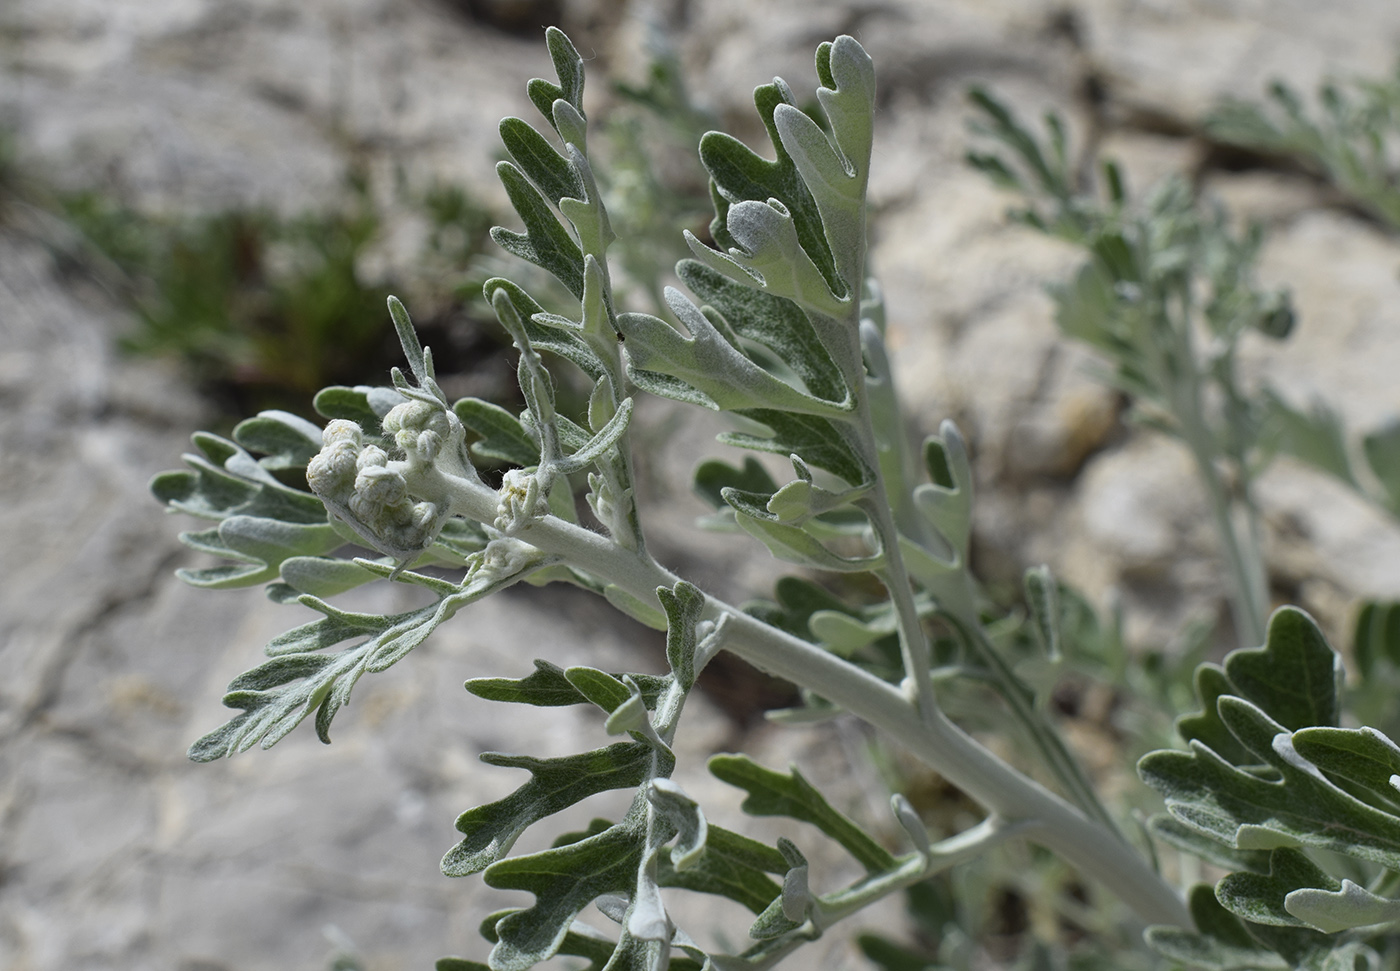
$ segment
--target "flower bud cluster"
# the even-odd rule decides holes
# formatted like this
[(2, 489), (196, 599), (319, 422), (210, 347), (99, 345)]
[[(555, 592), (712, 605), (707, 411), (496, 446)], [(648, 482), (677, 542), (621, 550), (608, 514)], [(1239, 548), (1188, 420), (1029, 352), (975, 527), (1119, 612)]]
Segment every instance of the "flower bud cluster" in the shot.
[(393, 407), (381, 422), (383, 431), (405, 455), (408, 462), (414, 466), (430, 464), (436, 459), (451, 431), (449, 419), (442, 409), (420, 400), (411, 400)]
[[(383, 551), (398, 555), (425, 548), (432, 542), (441, 523), (440, 511), (435, 503), (413, 501), (408, 494), (406, 480), (384, 450), (373, 444), (365, 445), (362, 429), (352, 421), (332, 420), (323, 432), (323, 449), (307, 463), (308, 486), (335, 512)], [(425, 437), (430, 448), (440, 447), (441, 436), (427, 427), (408, 432), (406, 424), (400, 421), (396, 437), (411, 434), (415, 445)], [(383, 424), (388, 431), (388, 418)]]

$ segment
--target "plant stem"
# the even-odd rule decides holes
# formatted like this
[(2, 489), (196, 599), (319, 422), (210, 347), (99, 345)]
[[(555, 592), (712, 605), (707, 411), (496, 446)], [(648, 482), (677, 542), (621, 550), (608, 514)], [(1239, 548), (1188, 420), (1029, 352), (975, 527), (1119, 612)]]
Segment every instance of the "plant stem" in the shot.
[[(813, 691), (882, 731), (1006, 823), (1034, 823), (1036, 840), (1106, 887), (1147, 922), (1190, 927), (1191, 921), (1180, 898), (1128, 844), (1050, 791), (1012, 768), (951, 722), (937, 707), (921, 710), (896, 687), (810, 643), (764, 623), (707, 594), (704, 618), (715, 621), (727, 615), (729, 632), (725, 648), (767, 672)], [(642, 552), (626, 550), (608, 538), (554, 517), (544, 517), (519, 530), (518, 538), (613, 583), (646, 604), (656, 603), (656, 588), (675, 585), (679, 579)], [(428, 467), (411, 474), (409, 491), (450, 496), (452, 511), (483, 521), (495, 515), (496, 495), (490, 487)]]

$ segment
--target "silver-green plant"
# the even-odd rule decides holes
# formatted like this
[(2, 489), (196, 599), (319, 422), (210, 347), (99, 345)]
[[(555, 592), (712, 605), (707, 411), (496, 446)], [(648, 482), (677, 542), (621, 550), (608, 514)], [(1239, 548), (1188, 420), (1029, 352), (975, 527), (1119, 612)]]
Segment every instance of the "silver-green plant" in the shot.
[[(172, 509), (216, 522), (182, 537), (232, 564), (180, 574), (210, 589), (265, 583), (273, 600), (303, 605), (321, 616), (273, 639), (268, 660), (233, 680), (223, 702), (239, 713), (192, 746), (198, 762), (272, 745), (310, 716), (322, 741), (361, 676), (388, 668), (460, 609), (520, 581), (573, 583), (665, 633), (666, 675), (618, 673), (541, 661), (525, 676), (476, 679), (465, 686), (486, 700), (539, 706), (594, 705), (613, 744), (568, 757), (484, 754), (487, 763), (527, 769), (531, 778), (507, 798), (468, 810), (456, 821), (463, 838), (442, 861), (448, 873), (534, 894), (534, 906), (491, 916), (489, 969), (526, 969), (557, 954), (583, 957), (592, 969), (766, 968), (875, 901), (1015, 839), (1055, 853), (1151, 925), (1155, 941), (1176, 960), (1194, 947), (1221, 968), (1278, 960), (1257, 946), (1232, 965), (1213, 955), (1241, 939), (1256, 940), (1215, 911), (1194, 910), (1118, 827), (1048, 717), (1049, 671), (1076, 645), (1065, 643), (1057, 586), (1046, 570), (1032, 570), (1025, 580), (1035, 664), (1016, 666), (969, 569), (972, 476), (965, 445), (947, 422), (915, 451), (907, 441), (883, 339), (883, 315), (874, 283), (866, 278), (866, 193), (875, 106), (874, 68), (862, 46), (845, 36), (818, 48), (818, 119), (799, 108), (782, 81), (755, 91), (755, 101), (773, 144), (773, 160), (720, 133), (706, 134), (699, 155), (711, 176), (716, 248), (687, 235), (693, 257), (675, 268), (695, 299), (669, 288), (663, 296), (674, 319), (619, 311), (608, 266), (614, 236), (589, 156), (582, 59), (560, 31), (547, 35), (559, 82), (532, 80), (527, 91), (557, 139), (514, 117), (501, 123), (509, 160), (498, 171), (525, 231), (494, 232), (507, 250), (555, 276), (579, 304), (570, 316), (549, 312), (508, 279), (493, 279), (484, 288), (518, 352), (525, 412), (470, 398), (449, 403), (404, 309), (389, 301), (410, 374), (394, 369), (392, 387), (326, 388), (315, 400), (325, 429), (280, 411), (242, 422), (229, 439), (197, 434), (188, 470), (158, 476), (152, 488)], [(839, 812), (796, 771), (779, 772), (730, 754), (708, 764), (717, 777), (746, 791), (745, 810), (812, 823), (854, 857), (867, 873), (852, 885), (827, 891), (793, 838), (774, 847), (708, 823), (703, 809), (672, 779), (684, 706), (697, 678), (718, 651), (728, 651), (801, 688), (804, 707), (787, 713), (792, 720), (849, 713), (950, 781), (985, 810), (975, 826), (936, 841), (903, 796), (891, 810), (906, 843), (902, 853)], [(1182, 846), (1200, 845), (1206, 835), (1243, 850), (1270, 845), (1324, 845), (1345, 852), (1373, 845), (1351, 830), (1338, 837), (1328, 811), (1388, 840), (1400, 818), (1356, 815), (1351, 796), (1323, 774), (1339, 769), (1331, 750), (1288, 748), (1289, 731), (1336, 724), (1331, 653), (1304, 614), (1278, 614), (1267, 657), (1285, 657), (1306, 677), (1305, 699), (1293, 684), (1258, 676), (1260, 661), (1233, 662), (1202, 694), (1220, 702), (1220, 725), (1204, 714), (1192, 753), (1154, 756), (1147, 778), (1166, 793), (1180, 823), (1157, 829)], [(769, 607), (744, 611), (675, 576), (649, 554), (629, 450), (634, 393), (735, 414), (746, 429), (720, 436), (728, 444), (788, 458), (794, 477), (780, 485), (759, 462), (700, 467), (696, 487), (722, 508), (712, 521), (756, 536), (779, 559), (818, 574), (874, 574), (885, 600), (856, 608), (798, 579)], [(659, 892), (671, 886), (728, 898), (755, 914), (749, 943), (728, 954), (702, 949)], [(621, 788), (635, 793), (619, 821), (560, 836), (551, 849), (511, 856), (525, 829), (597, 793)], [(1000, 726), (1028, 744), (1023, 772), (953, 723), (950, 703), (968, 689), (999, 696)], [(435, 598), (429, 605), (389, 616), (340, 608), (329, 601), (354, 587), (381, 580), (420, 586)], [(574, 368), (589, 380), (587, 405), (566, 415), (556, 399), (553, 368)], [(1261, 785), (1318, 807), (1286, 825), (1250, 795)], [(1310, 905), (1305, 915), (1334, 915), (1360, 899), (1351, 884)], [(591, 902), (618, 925), (610, 935), (581, 923), (578, 914)], [(1377, 891), (1364, 899), (1365, 914), (1391, 919)], [(494, 488), (477, 471), (488, 463), (510, 467)], [(589, 522), (575, 506), (573, 483), (586, 480)], [(470, 971), (484, 965), (456, 957), (438, 963), (442, 971)], [(304, 466), (309, 492), (286, 484)], [(1223, 768), (1209, 744), (1239, 757)]]

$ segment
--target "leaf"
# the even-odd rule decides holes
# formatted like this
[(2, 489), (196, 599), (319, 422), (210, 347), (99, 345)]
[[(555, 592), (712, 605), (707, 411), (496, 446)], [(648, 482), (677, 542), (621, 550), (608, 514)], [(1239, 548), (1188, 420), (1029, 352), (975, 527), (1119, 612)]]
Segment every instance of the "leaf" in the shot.
[(1243, 765), (1251, 760), (1249, 752), (1229, 731), (1219, 717), (1216, 704), (1221, 697), (1232, 694), (1235, 690), (1223, 668), (1211, 663), (1203, 663), (1197, 669), (1194, 677), (1196, 694), (1202, 705), (1202, 711), (1178, 718), (1175, 726), (1181, 738), (1188, 743), (1195, 741), (1207, 746), (1219, 756), (1236, 765)]
[(1400, 795), (1394, 783), (1400, 778), (1400, 747), (1382, 733), (1372, 728), (1348, 729), (1319, 727), (1303, 729), (1294, 733), (1292, 740), (1294, 749), (1299, 755), (1327, 773), (1359, 784), (1393, 803)]
[(246, 586), (277, 578), (281, 563), (290, 557), (315, 556), (333, 551), (344, 545), (344, 539), (327, 523), (316, 524), (290, 523), (258, 516), (232, 515), (222, 520), (216, 529), (199, 533), (182, 533), (180, 537), (185, 544), (201, 551), (238, 560), (245, 565), (200, 570), (180, 569), (175, 572), (178, 577), (193, 586), (217, 589)]
[(774, 435), (769, 438), (735, 432), (721, 434), (718, 439), (721, 443), (761, 451), (773, 452), (786, 456), (796, 454), (808, 464), (832, 472), (853, 487), (873, 480), (874, 472), (860, 454), (860, 447), (851, 439), (854, 434), (844, 422), (835, 422), (818, 416), (793, 414), (769, 409), (745, 409), (737, 412), (740, 416), (751, 419), (769, 427)]
[(1363, 452), (1371, 469), (1383, 487), (1388, 498), (1389, 508), (1392, 513), (1400, 515), (1400, 420), (1364, 437), (1362, 444)]
[(814, 120), (792, 105), (777, 105), (774, 111), (774, 123), (782, 143), (812, 194), (839, 272), (854, 290), (862, 283), (856, 278), (865, 249), (864, 201), (873, 136), (875, 85), (873, 62), (858, 42), (846, 34), (818, 50), (819, 73), (825, 83), (816, 94), (831, 126), (834, 146)]
[(1224, 671), (1240, 696), (1256, 703), (1272, 718), (1288, 729), (1338, 725), (1339, 709), (1338, 687), (1341, 676), (1340, 658), (1332, 650), (1316, 624), (1305, 612), (1293, 607), (1281, 607), (1270, 617), (1265, 647), (1233, 650), (1226, 658)]
[(945, 420), (940, 427), (940, 434), (925, 439), (923, 451), (925, 464), (931, 483), (916, 486), (913, 491), (914, 505), (927, 521), (934, 526), (954, 556), (953, 566), (966, 561), (971, 532), (971, 513), (973, 498), (973, 482), (971, 466), (961, 434), (953, 423)]
[[(226, 707), (241, 709), (241, 713), (191, 745), (188, 755), (194, 761), (205, 762), (244, 751), (256, 744), (268, 749), (314, 712), (318, 737), (328, 745), (330, 724), (363, 674), (382, 671), (398, 662), (462, 607), (515, 582), (520, 574), (487, 573), (467, 579), (459, 588), (428, 576), (404, 573), (399, 578), (441, 591), (437, 602), (415, 610), (388, 616), (348, 613), (307, 594), (299, 602), (325, 614), (323, 619), (282, 634), (266, 647), (273, 659), (233, 680), (222, 701)], [(365, 641), (332, 655), (313, 653), (344, 640), (367, 634)], [(383, 568), (387, 575), (393, 568), (362, 559), (358, 563), (367, 569)], [(528, 571), (537, 564), (525, 562), (520, 569)]]
[(1302, 845), (1332, 850), (1400, 870), (1400, 818), (1360, 801), (1325, 778), (1293, 749), (1287, 730), (1252, 703), (1227, 694), (1217, 702), (1223, 724), (1257, 759), (1277, 771), (1273, 779), (1233, 766), (1199, 742), (1192, 742), (1190, 753), (1163, 751), (1150, 753), (1139, 762), (1139, 775), (1165, 798), (1169, 812), (1184, 824), (1236, 848), (1255, 849)]
[(763, 767), (745, 755), (715, 755), (707, 762), (711, 773), (722, 781), (743, 789), (749, 794), (742, 805), (743, 811), (756, 816), (785, 816), (811, 823), (844, 847), (872, 874), (888, 870), (897, 864), (894, 857), (851, 821), (832, 807), (794, 766), (787, 775)]
[(841, 372), (808, 316), (793, 301), (738, 284), (696, 260), (686, 259), (677, 264), (676, 273), (689, 289), (707, 306), (713, 308), (740, 338), (758, 343), (772, 351), (803, 383), (808, 393), (822, 400), (838, 403), (846, 399), (849, 393)]
[(354, 421), (367, 430), (377, 430), (379, 426), (379, 414), (369, 405), (368, 394), (370, 390), (367, 386), (346, 387), (342, 386), (331, 386), (323, 389), (317, 393), (313, 401), (313, 406), (317, 412), (327, 419), (341, 419)]
[(646, 794), (649, 803), (663, 816), (677, 832), (677, 839), (669, 854), (670, 863), (676, 872), (680, 873), (692, 868), (697, 864), (705, 851), (708, 838), (708, 825), (703, 812), (697, 803), (670, 779), (658, 778), (652, 780)]
[(560, 475), (569, 475), (581, 471), (602, 460), (608, 451), (615, 448), (627, 430), (633, 411), (633, 399), (629, 397), (623, 400), (610, 420), (590, 439), (586, 443), (571, 454), (554, 463)]
[(505, 857), (520, 835), (533, 824), (599, 792), (636, 787), (645, 781), (654, 756), (650, 746), (637, 742), (620, 742), (601, 749), (561, 758), (541, 759), (528, 756), (484, 753), (480, 759), (491, 765), (527, 769), (532, 778), (506, 798), (466, 811), (459, 816), (455, 826), (464, 837), (441, 861), (444, 875), (455, 877), (477, 873)]
[(523, 235), (495, 226), (491, 232), (492, 239), (505, 250), (544, 269), (559, 280), (576, 298), (583, 299), (584, 256), (578, 245), (553, 214), (548, 204), (520, 170), (510, 162), (502, 161), (497, 164), (497, 174), (505, 188), (511, 203), (525, 224), (526, 231)]
[[(469, 680), (464, 684), (467, 692), (486, 700), (527, 704), (542, 707), (553, 707), (588, 703), (588, 699), (569, 681), (564, 670), (547, 661), (536, 659), (534, 663), (536, 670), (523, 679), (493, 678), (478, 678)], [(648, 708), (654, 708), (660, 695), (672, 683), (669, 676), (633, 674), (631, 676), (638, 685)]]
[(474, 398), (464, 398), (454, 403), (452, 409), (464, 426), (480, 438), (469, 447), (473, 455), (526, 467), (537, 465), (540, 458), (540, 445), (522, 423), (508, 411), (493, 403)]
[(737, 139), (719, 132), (708, 132), (700, 141), (700, 158), (710, 175), (718, 197), (725, 205), (711, 225), (711, 236), (726, 250), (736, 245), (728, 230), (726, 217), (729, 206), (746, 201), (764, 203), (771, 198), (779, 200), (792, 217), (797, 238), (802, 248), (821, 273), (828, 287), (839, 297), (845, 294), (844, 282), (840, 279), (822, 227), (821, 216), (812, 195), (783, 144), (774, 120), (774, 112), (780, 104), (795, 105), (791, 90), (780, 79), (755, 89), (754, 100), (776, 154), (774, 161), (764, 160)]
[(327, 522), (325, 507), (316, 495), (288, 487), (277, 480), (250, 455), (236, 444), (212, 435), (200, 433), (193, 438), (207, 457), (187, 453), (183, 458), (190, 471), (172, 471), (157, 474), (150, 482), (151, 492), (172, 510), (201, 518), (219, 520), (236, 515), (251, 516), (298, 524), (320, 525)]
[(667, 304), (692, 335), (688, 339), (666, 322), (649, 314), (625, 313), (618, 316), (618, 326), (626, 338), (629, 368), (664, 374), (681, 381), (703, 394), (708, 407), (731, 411), (764, 408), (840, 418), (848, 413), (854, 401), (846, 397), (834, 403), (809, 395), (764, 370), (733, 344), (681, 292), (669, 287), (664, 291)]
[(1060, 611), (1058, 599), (1058, 587), (1048, 568), (1044, 565), (1027, 570), (1024, 576), (1024, 588), (1026, 600), (1036, 637), (1041, 649), (1052, 662), (1060, 658)]
[(532, 908), (508, 915), (495, 925), (499, 941), (491, 954), (490, 965), (499, 971), (523, 971), (557, 952), (576, 914), (600, 895), (611, 893), (630, 894), (635, 886), (645, 841), (645, 813), (634, 807), (623, 821), (598, 834), (567, 845), (499, 861), (486, 869), (484, 879), (492, 888), (528, 891), (536, 896)]
[(322, 448), (321, 428), (296, 415), (282, 410), (261, 411), (255, 418), (246, 419), (234, 427), (233, 439), (248, 450), (264, 453), (264, 457), (258, 461), (265, 469), (274, 470), (301, 468)]
[(1364, 926), (1400, 921), (1400, 901), (1384, 898), (1372, 893), (1348, 879), (1343, 879), (1335, 891), (1310, 886), (1297, 888), (1286, 895), (1284, 905), (1288, 913), (1314, 929), (1329, 934)]
[(885, 560), (882, 552), (862, 557), (843, 557), (832, 552), (804, 528), (783, 523), (767, 509), (767, 503), (772, 497), (741, 493), (733, 489), (726, 489), (723, 494), (726, 501), (735, 509), (736, 519), (741, 528), (761, 541), (774, 556), (782, 560), (804, 566), (840, 572), (861, 572), (879, 569)]
[(771, 494), (777, 491), (778, 486), (763, 466), (755, 458), (745, 456), (743, 468), (736, 468), (722, 461), (713, 459), (704, 461), (695, 469), (693, 485), (694, 491), (716, 509), (730, 509), (723, 497), (724, 488), (733, 488), (746, 492)]
[(1383, 664), (1400, 669), (1400, 602), (1388, 601), (1369, 601), (1362, 604), (1357, 619), (1353, 639), (1353, 655), (1361, 677), (1366, 679)]
[[(711, 269), (737, 282), (795, 302), (812, 315), (841, 319), (848, 315), (848, 288), (844, 285), (834, 290), (803, 247), (791, 212), (776, 199), (740, 201), (728, 207), (726, 214), (727, 237), (735, 243), (725, 255), (712, 250), (687, 231), (684, 237), (693, 255)], [(828, 349), (840, 353), (839, 345)]]
[(546, 41), (560, 85), (541, 79), (532, 79), (527, 86), (527, 92), (531, 100), (546, 118), (552, 120), (555, 112), (554, 101), (563, 100), (581, 114), (583, 107), (584, 70), (582, 59), (565, 33), (554, 26), (546, 29)]
[(589, 701), (609, 715), (615, 712), (630, 699), (631, 694), (626, 684), (619, 678), (593, 668), (578, 666), (566, 669), (564, 675), (571, 685)]
[(280, 579), (299, 594), (308, 594), (321, 598), (333, 596), (371, 581), (376, 578), (374, 574), (351, 560), (317, 556), (293, 556), (280, 563), (279, 572)]
[(781, 887), (766, 874), (787, 872), (788, 864), (777, 850), (742, 835), (714, 825), (708, 825), (704, 851), (695, 863), (683, 870), (677, 870), (666, 857), (659, 860), (658, 881), (662, 887), (674, 887), (726, 897), (746, 907), (754, 914), (761, 913), (781, 892)]
[(1284, 899), (1293, 891), (1301, 888), (1320, 887), (1329, 891), (1340, 891), (1340, 884), (1298, 850), (1282, 848), (1271, 851), (1269, 874), (1247, 873), (1232, 873), (1221, 879), (1215, 888), (1216, 897), (1225, 908), (1245, 920), (1253, 923), (1289, 927), (1308, 926), (1303, 921), (1288, 912)]
[(697, 662), (696, 652), (698, 642), (697, 627), (706, 605), (705, 595), (695, 586), (685, 581), (678, 581), (673, 588), (658, 587), (656, 593), (667, 618), (666, 656), (676, 683), (684, 694), (692, 689), (702, 664)]
[(540, 190), (547, 201), (557, 205), (562, 198), (582, 199), (584, 195), (584, 189), (577, 172), (568, 159), (557, 152), (540, 133), (520, 118), (508, 117), (499, 122), (499, 133), (504, 146), (516, 164)]
[(1289, 965), (1277, 954), (1261, 945), (1250, 933), (1242, 922), (1219, 903), (1210, 884), (1196, 884), (1189, 894), (1188, 903), (1197, 931), (1160, 925), (1147, 928), (1144, 938), (1150, 948), (1163, 956), (1190, 966), (1215, 971), (1286, 971)]
[(497, 292), (504, 292), (521, 321), (521, 325), (530, 344), (537, 350), (550, 352), (570, 361), (595, 380), (607, 373), (607, 368), (583, 338), (573, 331), (545, 325), (540, 319), (545, 316), (542, 307), (518, 286), (503, 278), (491, 278), (482, 286), (485, 299), (494, 305)]
[(1259, 850), (1242, 850), (1227, 846), (1170, 816), (1163, 814), (1155, 814), (1148, 820), (1148, 829), (1154, 837), (1180, 850), (1184, 851), (1226, 870), (1240, 870), (1267, 874), (1269, 867), (1269, 851)]
[(1336, 477), (1347, 484), (1357, 487), (1357, 481), (1351, 467), (1341, 416), (1322, 402), (1315, 401), (1307, 412), (1293, 408), (1271, 390), (1266, 390), (1264, 397), (1268, 418), (1277, 430), (1280, 447), (1290, 454)]

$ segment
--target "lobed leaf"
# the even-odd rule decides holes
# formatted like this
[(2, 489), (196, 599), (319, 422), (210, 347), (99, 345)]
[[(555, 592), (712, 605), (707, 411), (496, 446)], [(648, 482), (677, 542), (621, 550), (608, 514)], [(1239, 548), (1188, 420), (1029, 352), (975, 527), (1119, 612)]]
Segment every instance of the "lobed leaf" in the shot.
[(787, 775), (763, 767), (745, 755), (714, 755), (708, 762), (709, 770), (720, 780), (749, 792), (741, 808), (751, 815), (765, 816), (772, 815), (785, 816), (811, 823), (846, 849), (872, 874), (890, 869), (896, 865), (895, 858), (848, 818), (832, 807), (794, 766)]
[(652, 762), (652, 748), (639, 742), (620, 742), (600, 749), (561, 758), (541, 759), (520, 755), (482, 753), (481, 760), (491, 765), (527, 769), (532, 778), (504, 799), (468, 810), (459, 816), (455, 826), (464, 836), (444, 857), (440, 866), (445, 876), (458, 877), (480, 872), (505, 857), (520, 835), (535, 823), (600, 792), (639, 786), (645, 781)]

